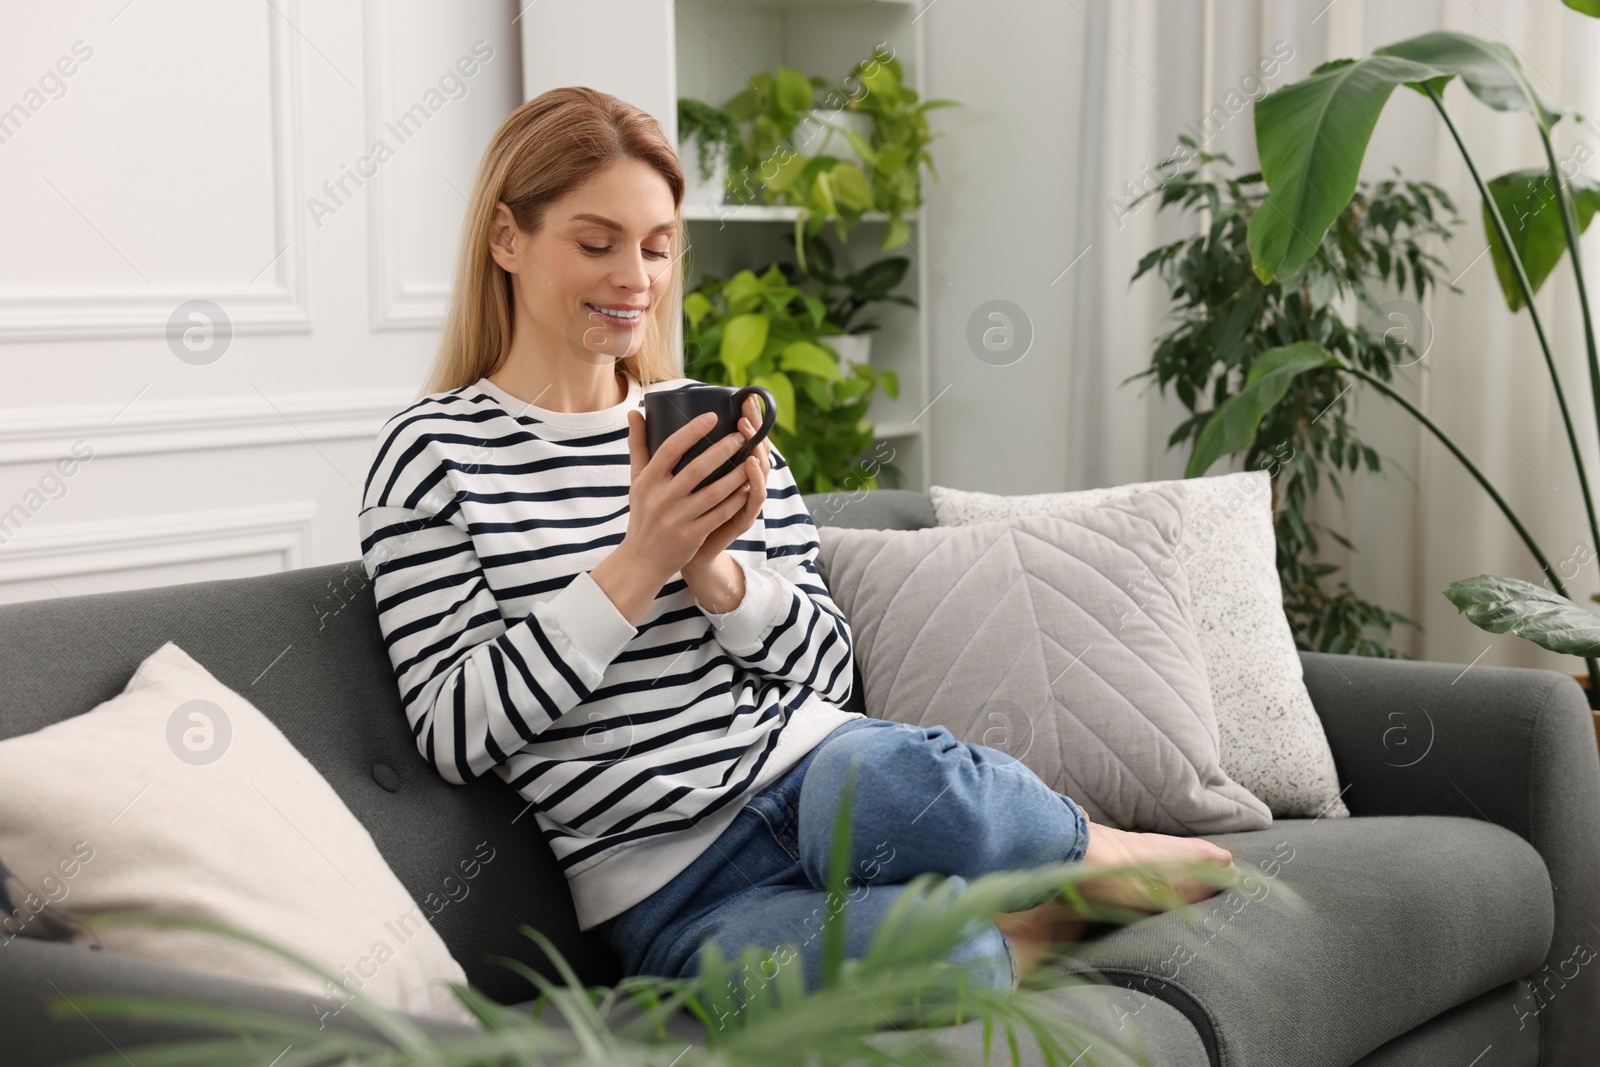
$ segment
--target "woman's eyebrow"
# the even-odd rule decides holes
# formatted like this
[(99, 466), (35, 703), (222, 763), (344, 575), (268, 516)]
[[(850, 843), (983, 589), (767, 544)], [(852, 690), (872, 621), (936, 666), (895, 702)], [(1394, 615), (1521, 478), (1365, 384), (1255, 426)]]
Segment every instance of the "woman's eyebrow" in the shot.
[[(619, 233), (624, 229), (619, 223), (598, 215), (587, 213), (581, 213), (571, 217), (571, 221), (588, 221), (604, 226)], [(654, 227), (649, 233), (653, 234), (666, 231), (672, 231), (676, 229), (676, 223), (671, 220)]]

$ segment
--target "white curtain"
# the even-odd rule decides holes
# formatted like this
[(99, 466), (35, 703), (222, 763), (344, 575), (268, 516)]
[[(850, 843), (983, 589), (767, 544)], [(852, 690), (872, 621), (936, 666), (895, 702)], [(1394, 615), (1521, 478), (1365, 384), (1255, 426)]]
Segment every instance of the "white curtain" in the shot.
[[(1161, 398), (1149, 383), (1119, 384), (1149, 364), (1155, 338), (1168, 327), (1165, 287), (1149, 277), (1130, 288), (1127, 280), (1145, 251), (1193, 230), (1192, 219), (1121, 208), (1186, 130), (1245, 169), (1255, 167), (1252, 107), (1232, 114), (1228, 105), (1302, 78), (1325, 59), (1368, 54), (1375, 47), (1436, 29), (1453, 29), (1512, 46), (1538, 89), (1586, 116), (1600, 115), (1600, 22), (1574, 13), (1557, 0), (1438, 0), (1400, 5), (1359, 0), (1209, 0), (1183, 5), (1148, 0), (1073, 0), (1087, 22), (1077, 248), (1087, 250), (1070, 272), (1074, 332), (1069, 475), (1072, 488), (1181, 476), (1186, 450), (1166, 451), (1165, 440), (1185, 413), (1174, 397)], [(1486, 254), (1479, 198), (1450, 136), (1428, 101), (1402, 88), (1385, 111), (1368, 154), (1363, 176), (1382, 179), (1397, 165), (1408, 178), (1435, 180), (1453, 196), (1465, 224), (1440, 252), (1464, 293), (1440, 293), (1428, 303), (1435, 339), (1424, 361), (1397, 374), (1403, 390), (1452, 436), (1499, 488), (1565, 577), (1574, 600), (1600, 589), (1600, 556), (1587, 534), (1579, 490), (1553, 391), (1526, 312), (1509, 314)], [(1352, 388), (1359, 431), (1384, 457), (1387, 475), (1345, 477), (1346, 503), (1324, 491), (1316, 517), (1352, 537), (1359, 550), (1351, 556), (1326, 538), (1324, 557), (1339, 564), (1359, 594), (1421, 622), (1421, 634), (1397, 627), (1394, 643), (1419, 659), (1546, 667), (1581, 674), (1583, 661), (1545, 652), (1518, 638), (1487, 634), (1463, 620), (1441, 592), (1451, 581), (1482, 573), (1540, 578), (1532, 558), (1503, 516), (1449, 452), (1395, 404), (1365, 386)], [(1538, 297), (1596, 492), (1600, 494), (1600, 453), (1571, 268), (1564, 261)], [(1456, 83), (1444, 98), (1485, 176), (1544, 163), (1537, 137), (1526, 115), (1491, 112)], [(1555, 143), (1560, 159), (1586, 160), (1579, 172), (1600, 175), (1600, 123), (1560, 122)], [(1590, 291), (1600, 297), (1600, 226), (1583, 243)], [(1271, 79), (1259, 64), (1280, 59)]]

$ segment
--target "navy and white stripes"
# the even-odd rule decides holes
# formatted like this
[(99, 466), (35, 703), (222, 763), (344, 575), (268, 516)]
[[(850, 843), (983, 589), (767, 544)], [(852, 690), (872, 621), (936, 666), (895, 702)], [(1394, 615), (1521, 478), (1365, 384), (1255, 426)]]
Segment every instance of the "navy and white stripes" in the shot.
[(568, 877), (581, 928), (587, 929), (643, 899), (696, 859), (753, 794), (777, 779), (836, 726), (856, 715), (842, 709), (852, 685), (850, 629), (816, 570), (817, 534), (788, 465), (775, 447), (763, 514), (728, 551), (745, 569), (746, 595), (733, 612), (708, 612), (675, 574), (634, 627), (587, 572), (620, 544), (627, 529), (630, 472), (627, 414), (650, 391), (694, 384), (682, 378), (643, 387), (630, 377), (627, 401), (599, 411), (566, 413), (532, 407), (487, 380), (420, 399), (386, 422), (376, 445), (359, 516), (364, 566), (374, 585), (379, 623), (418, 750), (446, 780), (459, 785), (492, 770), (534, 804), (538, 825)]

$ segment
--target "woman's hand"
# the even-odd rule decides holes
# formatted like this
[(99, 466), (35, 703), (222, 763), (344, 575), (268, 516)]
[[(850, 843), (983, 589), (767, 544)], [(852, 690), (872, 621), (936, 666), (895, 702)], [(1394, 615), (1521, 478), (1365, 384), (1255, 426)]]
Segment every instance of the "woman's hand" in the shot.
[[(686, 574), (708, 566), (750, 527), (761, 512), (766, 498), (767, 477), (770, 470), (770, 438), (763, 439), (743, 464), (746, 480), (734, 490), (733, 495), (743, 499), (745, 505), (729, 519), (708, 534), (699, 551), (681, 570)], [(760, 423), (762, 403), (755, 394), (746, 398), (745, 414), (738, 424), (746, 440), (752, 437)]]
[[(692, 489), (746, 444), (748, 434), (736, 431), (713, 443), (675, 475), (672, 470), (687, 450), (714, 427), (715, 415), (704, 415), (679, 428), (662, 443), (653, 457), (648, 454), (644, 416), (636, 410), (628, 412), (631, 473), (628, 528), (618, 549), (639, 562), (662, 584), (691, 563), (712, 532), (721, 529), (745, 509), (749, 493), (738, 488), (749, 480), (749, 466), (755, 458), (694, 493)], [(746, 518), (738, 530), (749, 526), (750, 518)]]

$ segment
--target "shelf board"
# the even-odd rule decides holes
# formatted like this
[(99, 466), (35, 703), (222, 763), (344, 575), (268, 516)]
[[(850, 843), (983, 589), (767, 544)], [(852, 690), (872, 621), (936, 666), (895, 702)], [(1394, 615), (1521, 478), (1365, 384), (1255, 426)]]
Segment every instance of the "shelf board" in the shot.
[(880, 7), (922, 7), (927, 0), (701, 0), (705, 3), (784, 12), (804, 11), (811, 9), (840, 7), (851, 8)]
[[(720, 209), (701, 204), (685, 205), (683, 216), (686, 221), (757, 222), (794, 222), (801, 214), (803, 209), (795, 206), (779, 205), (751, 205), (725, 204)], [(887, 222), (887, 217), (883, 212), (871, 211), (863, 214), (861, 220), (862, 224)], [(917, 218), (910, 216), (905, 221), (915, 224)]]

